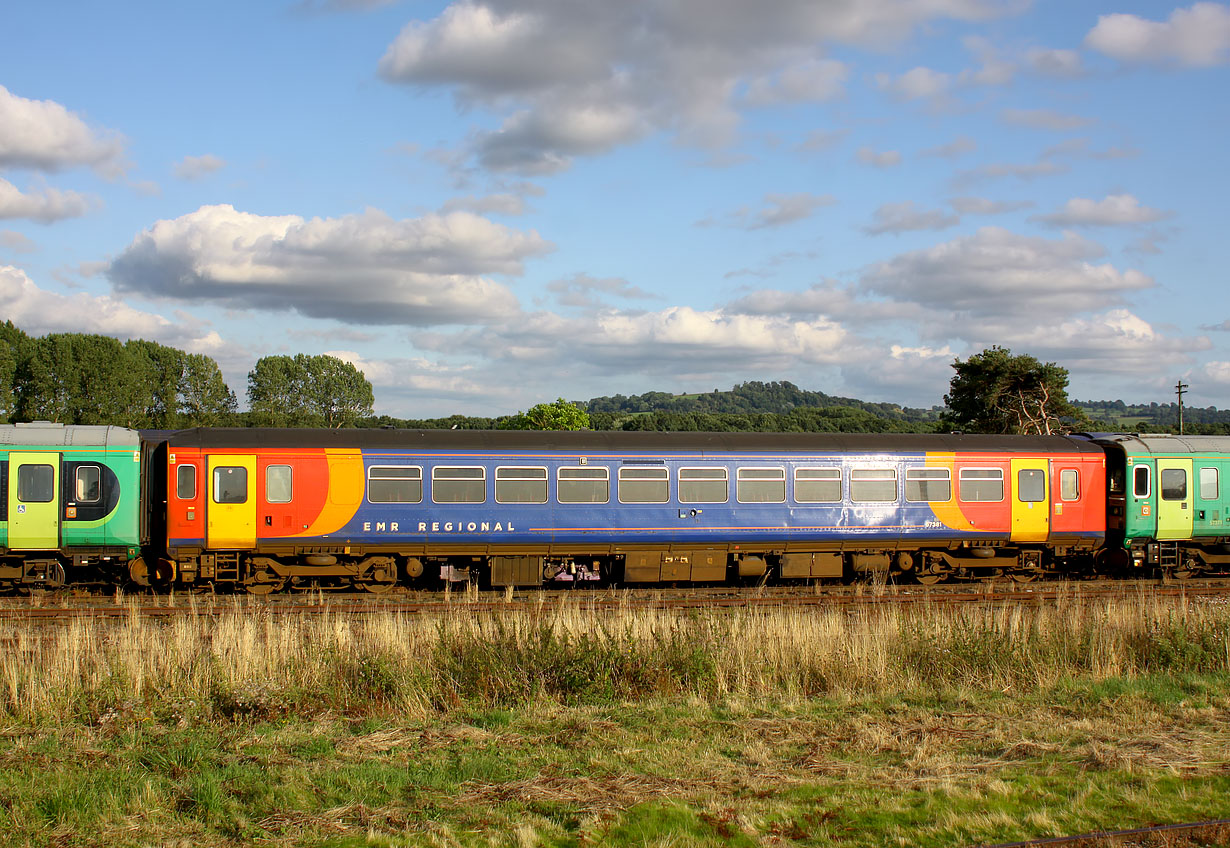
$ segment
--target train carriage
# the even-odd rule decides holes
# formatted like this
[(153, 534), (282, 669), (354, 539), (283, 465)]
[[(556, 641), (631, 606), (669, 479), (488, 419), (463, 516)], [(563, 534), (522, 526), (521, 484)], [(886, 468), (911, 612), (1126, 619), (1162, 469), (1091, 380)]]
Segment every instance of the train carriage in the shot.
[(1007, 573), (1022, 580), (1088, 558), (1105, 539), (1104, 452), (1086, 439), (1061, 437), (699, 433), (245, 430), (222, 429), (169, 433), (154, 453), (162, 475), (156, 491), (165, 508), (166, 553), (181, 582), (215, 581), (263, 592), (306, 582), (384, 590), (405, 579), (476, 579), (493, 584), (706, 582), (743, 578), (838, 578), (860, 572), (912, 572), (928, 583), (955, 573)]
[(141, 485), (142, 453), (138, 432), (111, 426), (70, 426), (38, 422), (29, 424), (0, 425), (0, 584), (7, 587), (58, 586), (68, 582), (115, 582), (128, 579), (131, 571), (141, 571), (142, 519)]

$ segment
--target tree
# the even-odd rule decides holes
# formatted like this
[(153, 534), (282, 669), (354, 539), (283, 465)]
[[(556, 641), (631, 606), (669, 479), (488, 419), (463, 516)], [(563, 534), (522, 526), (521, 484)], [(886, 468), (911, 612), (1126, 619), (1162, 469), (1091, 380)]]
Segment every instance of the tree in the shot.
[(552, 403), (540, 403), (524, 413), (519, 413), (500, 422), (499, 429), (545, 430), (577, 430), (588, 429), (590, 425), (589, 415), (572, 402), (567, 401), (561, 397)]
[(352, 364), (328, 355), (311, 356), (299, 354), (295, 356), (271, 356), (260, 359), (248, 376), (248, 393), (252, 422), (259, 426), (293, 427), (326, 426), (335, 428), (356, 425), (373, 414), (374, 394), (370, 383)]
[(9, 319), (0, 324), (0, 423), (10, 422), (14, 420), (17, 414), (18, 401), (17, 386), (17, 369), (23, 355), (23, 351), (29, 340), (28, 336), (13, 324)]
[(208, 427), (224, 425), (229, 423), (237, 408), (237, 402), (234, 392), (228, 387), (216, 362), (204, 354), (186, 354), (183, 360), (183, 368), (178, 388), (177, 397), (178, 420), (176, 426), (187, 427), (199, 426)]
[(948, 408), (943, 423), (946, 428), (985, 433), (1052, 434), (1072, 429), (1071, 425), (1084, 423), (1084, 416), (1067, 398), (1068, 371), (1054, 363), (1042, 363), (1030, 355), (1012, 355), (1009, 349), (993, 346), (963, 361), (955, 360), (952, 366), (956, 372), (950, 383), (950, 390), (944, 399)]

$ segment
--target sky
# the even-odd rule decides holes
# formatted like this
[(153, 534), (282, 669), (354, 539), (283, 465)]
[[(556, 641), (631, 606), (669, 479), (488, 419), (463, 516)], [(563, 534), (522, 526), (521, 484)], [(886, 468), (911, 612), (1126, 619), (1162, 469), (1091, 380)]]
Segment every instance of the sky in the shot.
[(790, 380), (805, 389), (923, 408), (941, 404), (956, 361), (996, 344), (1068, 368), (1070, 398), (1170, 403), (1182, 379), (1188, 405), (1230, 407), (1230, 246), (1224, 202), (1230, 190), (1230, 4), (1037, 0), (279, 0), (96, 3), (0, 3), (0, 314), (31, 334), (80, 332), (149, 339), (215, 358), (244, 407), (247, 373), (261, 356), (328, 353), (354, 363), (373, 384), (377, 413), (408, 418), (508, 414), (557, 397), (724, 390), (747, 380)]

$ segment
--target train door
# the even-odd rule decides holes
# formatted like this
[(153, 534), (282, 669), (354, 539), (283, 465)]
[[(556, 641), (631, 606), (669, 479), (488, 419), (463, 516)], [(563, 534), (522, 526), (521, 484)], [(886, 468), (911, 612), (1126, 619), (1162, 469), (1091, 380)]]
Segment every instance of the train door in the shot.
[(1191, 539), (1193, 530), (1193, 499), (1191, 482), (1193, 465), (1192, 459), (1157, 458), (1158, 487), (1157, 514), (1157, 539), (1161, 541)]
[(1044, 458), (1032, 458), (1022, 459), (1012, 458), (1011, 465), (1014, 493), (1011, 506), (1012, 519), (1011, 542), (1045, 542), (1048, 538), (1050, 526), (1049, 461)]
[(253, 549), (256, 544), (256, 522), (257, 506), (255, 493), (256, 477), (256, 457), (252, 455), (210, 455), (208, 459), (207, 544), (210, 549)]
[(8, 547), (13, 550), (53, 550), (60, 548), (60, 477), (61, 459), (59, 453), (39, 453), (14, 451), (9, 454), (8, 505)]

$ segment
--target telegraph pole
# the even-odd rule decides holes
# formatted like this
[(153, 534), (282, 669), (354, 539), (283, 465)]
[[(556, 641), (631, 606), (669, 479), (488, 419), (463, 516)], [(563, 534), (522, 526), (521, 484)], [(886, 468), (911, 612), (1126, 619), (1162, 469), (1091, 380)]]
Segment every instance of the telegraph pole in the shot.
[(1178, 418), (1180, 435), (1184, 434), (1183, 411), (1183, 395), (1190, 386), (1182, 382), (1181, 377), (1176, 385), (1176, 392), (1178, 396)]

